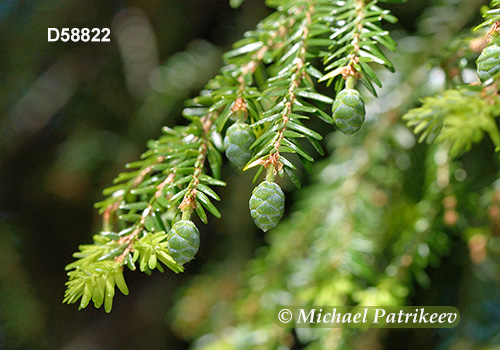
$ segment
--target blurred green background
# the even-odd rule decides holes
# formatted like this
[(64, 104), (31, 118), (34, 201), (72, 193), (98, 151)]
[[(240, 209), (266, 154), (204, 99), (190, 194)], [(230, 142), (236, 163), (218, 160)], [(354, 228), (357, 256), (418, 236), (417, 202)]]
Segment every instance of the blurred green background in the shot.
[[(189, 334), (191, 322), (210, 316), (223, 324), (227, 310), (210, 308), (210, 302), (217, 299), (231, 303), (238, 291), (234, 283), (257, 248), (265, 244), (263, 233), (255, 229), (248, 215), (247, 201), (252, 188), (248, 185), (253, 174), (239, 174), (227, 166), (222, 170), (230, 186), (220, 192), (222, 220), (211, 219), (208, 226), (202, 226), (202, 246), (197, 257), (181, 275), (152, 273), (149, 277), (139, 273), (125, 273), (131, 293), (127, 298), (117, 293), (111, 315), (92, 308), (79, 312), (76, 306), (61, 304), (66, 279), (64, 266), (72, 261), (71, 255), (79, 245), (90, 241), (101, 222), (92, 204), (102, 199), (101, 192), (123, 168), (125, 163), (135, 160), (145, 149), (145, 141), (159, 137), (161, 126), (184, 123), (180, 113), (185, 99), (196, 95), (222, 64), (220, 56), (230, 45), (270, 12), (261, 0), (246, 0), (239, 9), (231, 9), (228, 0), (138, 0), (134, 1), (60, 0), (2, 0), (0, 4), (0, 334), (0, 349), (188, 349), (190, 344), (185, 340), (203, 334), (199, 329)], [(401, 22), (391, 28), (401, 37), (432, 38), (437, 48), (456, 33), (479, 21), (479, 7), (488, 2), (479, 0), (457, 1), (413, 0), (404, 5), (388, 5)], [(111, 28), (111, 43), (47, 42), (48, 27)], [(202, 290), (189, 290), (197, 302), (175, 306), (193, 312), (192, 320), (177, 317), (173, 328), (175, 303), (186, 290), (190, 279), (201, 274), (221, 276), (217, 281), (205, 277)], [(440, 293), (466, 293), (468, 289), (456, 282), (462, 272), (463, 262), (451, 262), (450, 269), (436, 274)], [(467, 257), (466, 245), (458, 245), (459, 257)], [(284, 188), (290, 194), (294, 189), (287, 183)], [(405, 333), (394, 336), (396, 345)], [(310, 181), (303, 173), (304, 183)]]

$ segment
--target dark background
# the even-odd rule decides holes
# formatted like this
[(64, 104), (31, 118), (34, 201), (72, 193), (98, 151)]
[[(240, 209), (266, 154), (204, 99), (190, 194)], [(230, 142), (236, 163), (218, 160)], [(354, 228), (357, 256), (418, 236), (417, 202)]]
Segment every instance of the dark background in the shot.
[[(149, 277), (139, 273), (126, 274), (131, 293), (129, 297), (117, 295), (112, 313), (108, 315), (91, 307), (80, 313), (76, 305), (62, 305), (66, 277), (64, 266), (73, 260), (71, 256), (80, 244), (88, 243), (101, 222), (92, 204), (103, 198), (101, 192), (123, 168), (124, 164), (137, 158), (145, 149), (146, 140), (159, 137), (161, 126), (185, 122), (180, 114), (185, 99), (195, 95), (220, 68), (222, 51), (270, 12), (261, 1), (250, 1), (239, 9), (232, 9), (227, 0), (173, 1), (3, 1), (0, 5), (0, 240), (0, 323), (6, 348), (35, 349), (166, 349), (187, 348), (187, 344), (174, 337), (168, 323), (176, 289), (202, 268), (207, 259), (220, 257), (225, 254), (207, 239), (199, 257), (186, 274), (156, 273)], [(111, 43), (47, 42), (48, 27), (63, 28), (111, 28)], [(247, 258), (254, 247), (251, 243), (244, 247)]]

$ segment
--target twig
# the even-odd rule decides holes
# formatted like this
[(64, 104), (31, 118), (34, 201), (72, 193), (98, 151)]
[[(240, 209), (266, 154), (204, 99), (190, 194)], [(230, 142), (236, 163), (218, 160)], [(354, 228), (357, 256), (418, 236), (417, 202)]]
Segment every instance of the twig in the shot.
[[(120, 238), (118, 241), (119, 246), (125, 243), (129, 244), (118, 257), (114, 259), (121, 264), (129, 252), (133, 251), (133, 244), (140, 233), (144, 227), (145, 222), (146, 218), (154, 212), (153, 207), (154, 202), (160, 197), (164, 195), (163, 190), (165, 186), (174, 182), (175, 177), (175, 173), (170, 173), (163, 182), (160, 183), (157, 187), (154, 195), (148, 204), (148, 206), (143, 212), (140, 220), (131, 234)], [(166, 198), (170, 197), (168, 194)]]

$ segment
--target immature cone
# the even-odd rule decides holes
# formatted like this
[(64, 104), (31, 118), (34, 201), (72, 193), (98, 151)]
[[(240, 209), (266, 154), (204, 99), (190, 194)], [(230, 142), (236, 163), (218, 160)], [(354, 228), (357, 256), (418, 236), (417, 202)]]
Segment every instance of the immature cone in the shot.
[(484, 82), (491, 78), (500, 71), (500, 36), (496, 35), (484, 49), (479, 57), (476, 62), (478, 75), (480, 80)]
[(198, 251), (200, 244), (200, 235), (199, 231), (192, 221), (186, 220), (182, 220), (175, 223), (172, 227), (167, 236), (168, 244), (167, 244), (171, 257), (177, 262), (182, 265), (192, 260)]
[(336, 125), (341, 132), (347, 135), (350, 135), (358, 131), (364, 122), (366, 112), (364, 102), (358, 91), (354, 89), (345, 89), (339, 93), (332, 107), (332, 115)]
[(244, 167), (252, 157), (252, 153), (249, 147), (255, 142), (256, 138), (253, 131), (250, 126), (244, 123), (237, 122), (228, 128), (224, 141), (225, 153), (231, 164), (240, 169)]
[(250, 212), (256, 226), (265, 232), (275, 227), (279, 222), (284, 212), (285, 196), (279, 185), (273, 182), (263, 181), (253, 190), (249, 203)]

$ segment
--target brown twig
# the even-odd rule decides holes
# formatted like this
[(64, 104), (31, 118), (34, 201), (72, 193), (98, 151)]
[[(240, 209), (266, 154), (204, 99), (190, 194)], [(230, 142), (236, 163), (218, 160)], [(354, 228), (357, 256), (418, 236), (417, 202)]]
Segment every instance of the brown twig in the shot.
[(281, 144), (281, 142), (284, 138), (284, 133), (286, 130), (290, 117), (289, 117), (292, 112), (294, 102), (296, 101), (296, 90), (299, 86), (304, 76), (305, 54), (306, 54), (307, 44), (306, 40), (309, 34), (309, 26), (311, 25), (312, 21), (311, 17), (314, 10), (313, 6), (309, 6), (305, 14), (305, 19), (302, 25), (303, 29), (302, 40), (302, 46), (297, 56), (295, 71), (295, 77), (289, 86), (287, 99), (282, 114), (283, 127), (279, 130), (278, 135), (274, 143), (274, 147), (269, 156), (261, 161), (261, 163), (266, 169), (272, 165), (275, 174), (282, 169), (283, 165), (279, 159), (280, 155), (279, 151)]
[(489, 42), (495, 33), (496, 34), (500, 32), (500, 22), (498, 21), (491, 26), (487, 34), (487, 41)]
[(363, 7), (364, 9), (364, 4), (363, 0), (356, 0), (356, 10), (357, 12), (355, 21), (356, 25), (355, 26), (356, 30), (353, 36), (353, 40), (351, 42), (353, 49), (352, 53), (349, 56), (349, 63), (345, 66), (341, 68), (341, 74), (346, 81), (349, 77), (353, 77), (359, 79), (361, 75), (354, 66), (355, 64), (359, 63), (360, 39), (361, 32), (363, 31), (363, 26), (362, 22), (364, 18)]
[(165, 156), (159, 156), (156, 161), (144, 168), (137, 176), (125, 191), (120, 196), (116, 197), (115, 202), (108, 205), (105, 209), (103, 213), (103, 228), (107, 229), (111, 229), (113, 226), (113, 222), (114, 216), (116, 212), (119, 208), (120, 204), (126, 195), (132, 190), (142, 183), (144, 179), (149, 173), (153, 171), (153, 165), (161, 163), (165, 160)]
[(196, 208), (197, 187), (199, 183), (199, 179), (203, 172), (208, 151), (208, 136), (211, 130), (213, 123), (218, 115), (219, 114), (214, 112), (202, 117), (201, 121), (203, 126), (203, 132), (201, 138), (201, 143), (198, 149), (198, 156), (195, 165), (195, 170), (193, 173), (193, 178), (190, 182), (188, 186), (188, 191), (184, 196), (183, 200), (179, 206), (179, 209), (184, 212)]
[[(121, 264), (127, 255), (127, 254), (133, 251), (133, 245), (136, 239), (141, 232), (143, 230), (146, 218), (154, 212), (153, 207), (154, 202), (160, 197), (164, 195), (163, 190), (166, 185), (173, 183), (175, 179), (175, 173), (170, 173), (165, 180), (160, 183), (156, 188), (154, 196), (152, 197), (148, 206), (143, 212), (141, 218), (139, 222), (134, 229), (132, 233), (126, 236), (122, 237), (118, 240), (118, 244), (121, 245), (127, 242), (127, 246), (122, 253), (114, 259)], [(172, 196), (168, 195), (167, 194), (167, 198)]]
[(283, 38), (292, 27), (295, 21), (294, 19), (290, 19), (286, 25), (281, 26), (276, 30), (272, 32), (266, 44), (257, 51), (253, 56), (251, 60), (242, 66), (240, 76), (238, 77), (238, 81), (240, 84), (240, 91), (242, 92), (246, 86), (245, 80), (244, 79), (247, 74), (253, 74), (257, 68), (262, 62), (265, 54), (270, 50), (277, 49), (284, 44), (281, 42), (276, 43), (276, 38), (281, 37)]

